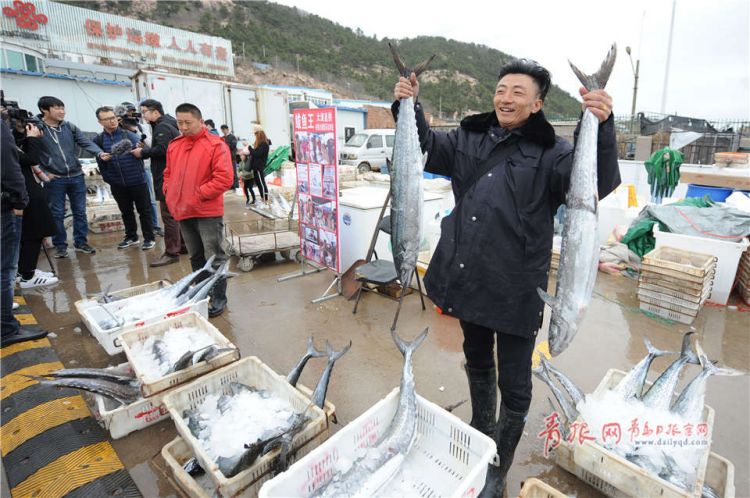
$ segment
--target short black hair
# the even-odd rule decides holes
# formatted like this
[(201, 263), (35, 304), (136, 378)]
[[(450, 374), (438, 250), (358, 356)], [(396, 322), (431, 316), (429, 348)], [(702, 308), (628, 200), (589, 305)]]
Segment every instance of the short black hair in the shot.
[(202, 114), (199, 108), (192, 104), (188, 103), (184, 103), (177, 106), (174, 113), (190, 113), (195, 117), (200, 119), (202, 118)]
[(208, 119), (204, 121), (207, 126), (212, 126), (210, 127), (215, 128), (215, 124), (213, 120), (212, 119)]
[(140, 106), (145, 107), (152, 111), (158, 111), (161, 115), (165, 115), (161, 102), (154, 99), (144, 99), (140, 104)]
[(56, 107), (60, 106), (64, 107), (65, 105), (61, 100), (55, 97), (51, 96), (42, 96), (38, 101), (38, 107), (40, 111), (48, 110), (52, 107)]
[(229, 129), (228, 125), (224, 124), (223, 123), (220, 127), (220, 129), (227, 129), (227, 130)]
[(109, 106), (100, 106), (102, 107), (97, 108), (95, 112), (97, 119), (99, 119), (101, 113), (106, 112), (114, 112), (114, 111), (113, 107)]
[(538, 86), (541, 100), (544, 100), (551, 86), (551, 76), (548, 70), (532, 59), (519, 58), (517, 59), (512, 59), (503, 65), (500, 69), (498, 80), (509, 74), (525, 74), (531, 77)]

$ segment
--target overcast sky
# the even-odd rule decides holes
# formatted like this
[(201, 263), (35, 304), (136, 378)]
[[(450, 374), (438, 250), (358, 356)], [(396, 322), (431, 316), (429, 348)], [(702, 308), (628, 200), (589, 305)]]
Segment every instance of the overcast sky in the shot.
[[(673, 0), (531, 0), (519, 1), (409, 2), (390, 0), (359, 2), (336, 0), (273, 0), (286, 5), (295, 6), (353, 29), (361, 28), (365, 34), (379, 37), (402, 38), (429, 35), (486, 45), (514, 56), (535, 58), (552, 72), (553, 82), (576, 97), (580, 85), (567, 65), (568, 58), (589, 74), (598, 67), (612, 42), (618, 43), (618, 58), (607, 90), (613, 95), (617, 114), (629, 115), (632, 101), (634, 76), (625, 48), (631, 45), (633, 61), (641, 58), (636, 111), (657, 112), (662, 111), (662, 98)], [(750, 120), (750, 0), (677, 0), (665, 111), (695, 118)]]

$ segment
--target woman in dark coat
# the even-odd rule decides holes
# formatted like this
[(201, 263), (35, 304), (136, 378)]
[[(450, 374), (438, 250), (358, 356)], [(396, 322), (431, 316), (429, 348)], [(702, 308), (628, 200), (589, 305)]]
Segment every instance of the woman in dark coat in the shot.
[(269, 148), (270, 142), (262, 128), (259, 126), (255, 126), (255, 142), (253, 146), (248, 145), (249, 154), (252, 158), (252, 164), (255, 180), (259, 191), (260, 197), (263, 202), (268, 203), (268, 188), (265, 181), (264, 171), (269, 153)]
[(41, 183), (49, 180), (39, 166), (39, 154), (42, 144), (40, 139), (42, 132), (36, 127), (32, 125), (26, 125), (26, 136), (17, 141), (19, 148), (19, 158), (29, 197), (29, 202), (23, 213), (22, 228), (18, 266), (18, 272), (20, 276), (19, 286), (23, 289), (51, 285), (58, 282), (57, 277), (52, 273), (40, 271), (36, 268), (44, 237), (55, 235), (55, 224), (48, 205), (47, 194)]

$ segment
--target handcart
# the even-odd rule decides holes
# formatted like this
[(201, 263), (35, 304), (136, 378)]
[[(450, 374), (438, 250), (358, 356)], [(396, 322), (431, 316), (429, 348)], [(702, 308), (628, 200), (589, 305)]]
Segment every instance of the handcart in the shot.
[(295, 260), (301, 262), (298, 220), (293, 219), (294, 209), (296, 202), (296, 195), (289, 214), (286, 218), (278, 218), (244, 221), (228, 222), (225, 226), (225, 243), (227, 255), (239, 257), (238, 267), (241, 271), (248, 272), (253, 269), (256, 261), (264, 254), (279, 252), (283, 258)]

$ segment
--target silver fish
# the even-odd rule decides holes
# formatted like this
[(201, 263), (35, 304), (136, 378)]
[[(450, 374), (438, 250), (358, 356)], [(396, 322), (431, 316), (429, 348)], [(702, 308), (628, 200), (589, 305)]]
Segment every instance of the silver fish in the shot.
[[(377, 492), (398, 470), (398, 463), (411, 449), (416, 431), (416, 400), (415, 385), (412, 364), (412, 356), (427, 335), (429, 329), (425, 329), (412, 343), (404, 341), (397, 336), (394, 330), (390, 332), (404, 359), (397, 410), (387, 430), (375, 445), (375, 456), (358, 458), (345, 473), (337, 473), (310, 496), (316, 497), (351, 496), (358, 493), (364, 496), (374, 496)], [(367, 480), (371, 477), (378, 479), (376, 483)], [(380, 469), (384, 469), (388, 472), (383, 475)]]
[(293, 386), (295, 387), (307, 362), (310, 358), (325, 357), (327, 353), (315, 349), (312, 336), (308, 337), (307, 350), (287, 376), (287, 381)]
[(577, 407), (579, 402), (585, 398), (585, 395), (581, 389), (568, 377), (556, 368), (548, 361), (544, 355), (540, 355), (542, 365), (551, 373), (555, 376), (560, 384), (570, 396), (574, 407)]
[[(599, 245), (597, 233), (598, 194), (597, 183), (597, 145), (599, 121), (587, 108), (583, 115), (574, 155), (569, 187), (566, 197), (566, 208), (555, 297), (548, 295), (543, 289), (537, 288), (539, 295), (552, 311), (548, 336), (551, 356), (556, 356), (563, 352), (573, 340), (590, 302), (596, 277), (599, 258)], [(616, 46), (613, 45), (599, 70), (593, 75), (585, 75), (571, 63), (571, 67), (582, 83), (589, 90), (603, 89), (609, 79), (616, 57)]]
[[(417, 129), (413, 98), (401, 99), (396, 127), (391, 174), (391, 188), (392, 192), (391, 209), (391, 237), (392, 249), (396, 271), (403, 287), (409, 286), (415, 269), (422, 236), (422, 219), (423, 191), (422, 187), (423, 169), (423, 158)], [(412, 69), (406, 67), (394, 46), (389, 43), (390, 49), (401, 76), (409, 78), (412, 72), (418, 75), (423, 72), (434, 56)]]
[(657, 357), (677, 353), (666, 351), (662, 351), (654, 347), (648, 339), (644, 337), (644, 342), (648, 352), (647, 356), (638, 362), (621, 380), (613, 391), (619, 394), (626, 400), (640, 397), (646, 380), (648, 371), (653, 360)]
[(229, 347), (223, 348), (219, 348), (217, 345), (213, 344), (198, 351), (192, 356), (191, 362), (194, 366), (202, 361), (209, 361), (218, 356), (226, 352), (234, 351), (236, 348)]
[(684, 335), (680, 357), (669, 366), (657, 379), (651, 386), (649, 390), (643, 395), (642, 400), (645, 405), (650, 408), (668, 410), (678, 381), (680, 372), (686, 363), (700, 364), (699, 360), (691, 348), (690, 341), (691, 335), (695, 333), (691, 331)]
[(700, 346), (700, 344), (696, 343), (696, 351), (703, 367), (702, 371), (685, 387), (671, 407), (671, 412), (678, 414), (689, 420), (700, 420), (703, 411), (707, 379), (712, 375), (733, 376), (743, 375), (743, 373), (732, 369), (716, 367), (710, 360)]
[(566, 419), (571, 423), (577, 419), (579, 414), (576, 408), (560, 389), (556, 386), (550, 376), (551, 375), (543, 363), (541, 366), (534, 369), (532, 369), (532, 373), (549, 387), (562, 410)]
[(33, 379), (44, 385), (62, 388), (70, 388), (95, 393), (116, 401), (123, 405), (127, 405), (134, 402), (141, 397), (140, 393), (140, 389), (100, 379), (86, 378), (69, 378), (47, 379), (42, 377), (26, 376)]
[(203, 279), (198, 279), (202, 274), (213, 274), (212, 265), (216, 255), (212, 255), (206, 262), (204, 266), (198, 270), (192, 272), (179, 280), (169, 287), (164, 290), (166, 294), (176, 297), (182, 295), (185, 290), (189, 288), (197, 278), (200, 282)]
[(218, 280), (224, 278), (228, 278), (235, 275), (228, 271), (229, 262), (227, 259), (216, 271), (212, 277), (198, 284), (192, 289), (179, 297), (177, 301), (178, 305), (189, 303), (195, 303), (199, 302), (207, 297)]
[(324, 406), (328, 386), (333, 367), (336, 361), (349, 351), (352, 345), (351, 339), (349, 344), (340, 351), (337, 352), (332, 349), (330, 343), (326, 342), (328, 359), (328, 363), (320, 377), (312, 396), (312, 403), (322, 409)]
[(58, 378), (85, 378), (100, 379), (121, 384), (132, 385), (138, 382), (135, 377), (116, 373), (108, 369), (86, 368), (72, 368), (68, 369), (60, 369), (47, 374), (47, 376)]

